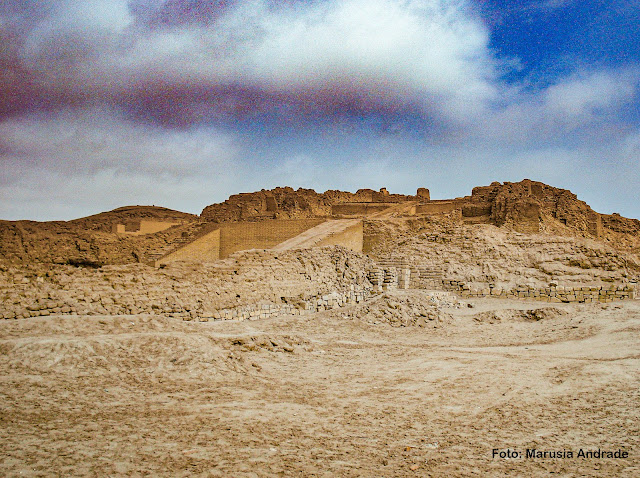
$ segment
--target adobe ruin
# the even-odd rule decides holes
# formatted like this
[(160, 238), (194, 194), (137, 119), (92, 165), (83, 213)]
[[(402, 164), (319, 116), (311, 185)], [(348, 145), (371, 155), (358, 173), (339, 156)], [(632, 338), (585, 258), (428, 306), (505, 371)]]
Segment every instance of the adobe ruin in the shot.
[[(613, 232), (623, 228), (640, 231), (640, 223), (617, 216), (609, 217), (597, 213), (569, 191), (551, 187), (539, 182), (524, 180), (518, 183), (493, 183), (489, 186), (473, 188), (472, 195), (453, 199), (432, 200), (428, 189), (419, 187), (415, 195), (390, 194), (384, 187), (379, 191), (361, 189), (354, 193), (331, 190), (321, 194), (309, 189), (278, 188), (234, 195), (222, 203), (205, 207), (200, 217), (207, 222), (210, 232), (195, 238), (192, 243), (181, 244), (163, 256), (154, 257), (154, 264), (159, 265), (178, 260), (218, 260), (240, 250), (292, 247), (283, 243), (304, 247), (330, 245), (340, 245), (359, 252), (371, 252), (377, 239), (369, 222), (401, 217), (415, 219), (446, 215), (449, 219), (461, 224), (489, 224), (524, 233), (539, 233), (549, 224), (567, 228), (575, 233), (602, 240), (604, 232), (603, 222), (613, 226)], [(359, 223), (336, 222), (344, 219), (359, 220)]]
[[(128, 207), (69, 222), (36, 223), (31, 221), (0, 222), (2, 267), (32, 267), (45, 283), (57, 265), (94, 267), (141, 264), (171, 269), (212, 264), (211, 275), (223, 287), (229, 275), (252, 269), (259, 276), (264, 270), (252, 259), (248, 270), (244, 262), (255, 253), (276, 264), (280, 255), (286, 254), (293, 269), (287, 273), (313, 278), (315, 273), (304, 268), (297, 272), (295, 256), (302, 265), (309, 250), (344, 258), (345, 251), (352, 255), (335, 273), (341, 288), (329, 291), (317, 286), (296, 299), (308, 309), (327, 306), (325, 295), (335, 293), (336, 304), (393, 289), (435, 289), (452, 291), (463, 297), (499, 297), (558, 302), (606, 302), (637, 297), (637, 285), (640, 278), (640, 221), (615, 215), (600, 215), (570, 192), (525, 179), (518, 183), (497, 183), (473, 189), (470, 196), (444, 200), (432, 200), (427, 188), (419, 188), (415, 195), (390, 194), (385, 190), (360, 189), (355, 193), (286, 188), (233, 195), (225, 202), (205, 207), (200, 217), (161, 208)], [(233, 283), (240, 301), (210, 305), (209, 309), (268, 306), (278, 312), (283, 304), (290, 304), (296, 288), (291, 288), (290, 295), (274, 290), (248, 294), (240, 283)], [(17, 316), (31, 315), (28, 298), (11, 295), (16, 304), (7, 314)], [(360, 282), (343, 282), (345, 271), (361, 260), (366, 267), (349, 273)], [(72, 301), (45, 310), (73, 312), (77, 308)], [(105, 293), (99, 280), (94, 292), (80, 301), (92, 301)], [(36, 300), (46, 303), (47, 286)], [(122, 280), (116, 272), (113, 287)], [(144, 310), (155, 307), (152, 298)]]

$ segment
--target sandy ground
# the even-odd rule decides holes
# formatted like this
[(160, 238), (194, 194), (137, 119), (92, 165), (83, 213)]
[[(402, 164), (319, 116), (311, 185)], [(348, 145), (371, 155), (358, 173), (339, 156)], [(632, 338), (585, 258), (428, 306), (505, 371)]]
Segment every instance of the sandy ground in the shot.
[[(398, 327), (342, 317), (346, 309), (299, 317), (288, 317), (252, 322), (194, 323), (150, 316), (56, 317), (0, 322), (0, 476), (216, 476), (231, 477), (274, 476), (509, 476), (640, 476), (640, 301), (602, 305), (568, 305), (538, 321), (525, 321), (512, 309), (537, 309), (549, 304), (484, 299), (472, 302), (476, 307), (450, 310), (452, 320), (423, 327)], [(567, 450), (577, 454), (580, 449), (628, 451), (627, 459), (541, 458), (494, 459), (491, 450)], [(495, 316), (481, 312), (503, 309)]]

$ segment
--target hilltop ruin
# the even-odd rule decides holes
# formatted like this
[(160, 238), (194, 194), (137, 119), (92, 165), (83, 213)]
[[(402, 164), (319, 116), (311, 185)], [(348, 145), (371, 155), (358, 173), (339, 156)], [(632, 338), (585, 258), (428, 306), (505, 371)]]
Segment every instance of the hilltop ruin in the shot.
[[(435, 289), (452, 291), (464, 297), (492, 296), (558, 302), (605, 302), (636, 297), (640, 269), (640, 221), (596, 212), (570, 192), (525, 179), (518, 183), (500, 183), (474, 188), (470, 196), (445, 200), (431, 200), (428, 189), (420, 188), (415, 195), (390, 194), (386, 191), (360, 190), (354, 193), (285, 188), (234, 195), (224, 202), (205, 207), (200, 217), (156, 207), (128, 207), (69, 222), (4, 222), (0, 224), (3, 283), (7, 318), (57, 313), (168, 313), (190, 318), (210, 319), (289, 313), (342, 306), (391, 289)], [(193, 284), (187, 288), (178, 285), (182, 280)]]
[(386, 237), (385, 225), (432, 219), (456, 225), (493, 225), (505, 230), (529, 234), (548, 234), (592, 239), (611, 246), (620, 251), (638, 254), (640, 250), (640, 221), (619, 216), (599, 214), (569, 191), (528, 180), (517, 183), (493, 183), (489, 186), (474, 188), (470, 196), (444, 200), (432, 200), (427, 188), (419, 188), (415, 195), (390, 194), (384, 188), (378, 191), (363, 188), (355, 193), (329, 190), (322, 194), (309, 189), (278, 188), (234, 195), (224, 202), (205, 207), (200, 216), (154, 207), (131, 206), (68, 222), (59, 221), (40, 223), (29, 221), (0, 222), (1, 253), (3, 260), (14, 263), (78, 263), (111, 264), (144, 263), (156, 266), (179, 260), (207, 262), (222, 259), (241, 250), (341, 245), (358, 252), (371, 253), (379, 249), (380, 241)]

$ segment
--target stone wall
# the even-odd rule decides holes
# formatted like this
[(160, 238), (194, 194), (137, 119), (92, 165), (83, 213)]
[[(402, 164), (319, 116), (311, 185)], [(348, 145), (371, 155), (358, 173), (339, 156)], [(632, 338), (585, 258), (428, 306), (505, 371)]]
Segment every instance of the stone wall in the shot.
[(314, 218), (312, 219), (282, 220), (269, 220), (257, 222), (252, 222), (229, 224), (222, 226), (220, 230), (220, 258), (225, 258), (235, 252), (244, 250), (257, 249), (268, 249), (277, 245), (323, 222), (323, 218)]
[(211, 262), (228, 257), (235, 252), (254, 249), (268, 249), (325, 221), (319, 217), (313, 219), (285, 220), (268, 220), (253, 222), (225, 224), (177, 248), (163, 256), (155, 258), (152, 262), (156, 267), (161, 265), (179, 261), (196, 262)]
[(383, 211), (397, 204), (395, 203), (383, 203), (381, 202), (377, 203), (374, 202), (370, 203), (354, 203), (336, 204), (331, 207), (331, 214), (334, 216), (365, 216), (377, 212)]
[[(453, 278), (471, 283), (492, 283), (503, 287), (516, 284), (534, 284), (539, 287), (554, 282), (569, 286), (620, 284), (640, 279), (640, 262), (637, 255), (623, 253), (610, 246), (586, 237), (582, 238), (570, 235), (536, 234), (527, 235), (489, 225), (475, 225), (471, 227), (457, 224), (446, 215), (441, 217), (409, 220), (405, 227), (389, 228), (384, 221), (366, 220), (365, 243), (370, 247), (372, 237), (382, 242), (373, 249), (366, 250), (379, 264), (399, 267), (402, 263), (411, 267), (411, 287), (441, 287), (431, 279)], [(417, 281), (425, 283), (413, 285)]]
[[(386, 284), (383, 282), (379, 283), (370, 277), (372, 284), (381, 286), (381, 290), (390, 288), (411, 289), (442, 289), (442, 276), (441, 272), (426, 264), (417, 264), (404, 258), (383, 258), (378, 261), (379, 268), (381, 272), (377, 272), (377, 276), (386, 278)], [(398, 278), (395, 284), (391, 279), (394, 277)], [(371, 277), (371, 270), (368, 275)]]
[(207, 321), (211, 319), (216, 320), (239, 320), (237, 321), (263, 319), (285, 315), (299, 315), (333, 309), (349, 305), (360, 303), (371, 297), (371, 288), (357, 288), (353, 287), (348, 291), (335, 291), (330, 293), (315, 296), (303, 301), (300, 301), (295, 304), (282, 304), (266, 303), (254, 304), (227, 309), (216, 310), (208, 314), (198, 317), (199, 320)]
[[(288, 255), (286, 264), (271, 261), (258, 267), (251, 263), (248, 269), (227, 261), (209, 267), (185, 268), (169, 271), (150, 269), (140, 265), (106, 267), (101, 270), (66, 270), (37, 275), (17, 271), (2, 275), (0, 318), (15, 319), (63, 314), (78, 315), (125, 315), (148, 314), (166, 315), (188, 320), (253, 320), (287, 314), (297, 315), (331, 309), (359, 303), (382, 291), (400, 288), (436, 289), (452, 291), (464, 298), (487, 297), (555, 302), (605, 303), (640, 298), (637, 282), (604, 286), (563, 286), (553, 283), (546, 287), (526, 287), (500, 288), (487, 284), (468, 283), (460, 280), (436, 280), (409, 267), (380, 267), (372, 263), (365, 263), (338, 248), (338, 254), (327, 254), (327, 250), (318, 251), (315, 258), (297, 253)], [(253, 253), (243, 257), (266, 257)], [(256, 281), (262, 282), (258, 288)]]
[(491, 206), (481, 205), (468, 204), (462, 206), (461, 213), (462, 220), (466, 224), (487, 224), (491, 222)]
[(524, 286), (507, 289), (498, 288), (488, 285), (484, 286), (470, 284), (456, 280), (442, 280), (443, 289), (457, 292), (462, 297), (494, 297), (529, 300), (538, 300), (548, 302), (577, 302), (584, 303), (599, 302), (606, 303), (621, 300), (638, 299), (638, 285), (633, 283), (623, 284), (614, 284), (607, 286), (565, 286), (553, 284), (543, 288), (536, 288)]
[(423, 214), (427, 215), (436, 214), (442, 214), (449, 213), (457, 209), (460, 209), (464, 203), (464, 201), (456, 200), (433, 200), (429, 202), (424, 204), (420, 204), (416, 206), (416, 214)]
[(452, 291), (457, 293), (462, 297), (489, 297), (537, 300), (549, 302), (578, 302), (582, 303), (601, 302), (610, 302), (618, 300), (640, 299), (640, 287), (637, 282), (631, 282), (603, 285), (560, 285), (554, 282), (545, 287), (522, 286), (508, 287), (497, 287), (489, 283), (470, 283), (466, 281), (454, 279), (443, 279), (438, 272), (429, 266), (412, 264), (402, 258), (380, 260), (378, 266), (369, 270), (367, 274), (369, 280), (372, 284), (374, 292), (392, 289), (432, 289)]
[(227, 310), (253, 313), (267, 303), (270, 311), (312, 310), (320, 305), (330, 307), (363, 299), (370, 287), (364, 272), (373, 263), (370, 259), (339, 247), (300, 251), (249, 251), (236, 254), (227, 259), (208, 264), (173, 263), (162, 269), (156, 269), (140, 264), (102, 267), (98, 269), (57, 266), (33, 265), (20, 268), (0, 268), (0, 316), (9, 319), (45, 316), (55, 314), (110, 315), (159, 314), (190, 318), (215, 318), (218, 311)]

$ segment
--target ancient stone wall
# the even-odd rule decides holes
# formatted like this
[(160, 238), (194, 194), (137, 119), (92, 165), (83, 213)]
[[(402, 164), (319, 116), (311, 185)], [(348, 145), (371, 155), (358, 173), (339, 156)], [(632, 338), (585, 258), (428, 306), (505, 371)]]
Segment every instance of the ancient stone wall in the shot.
[[(177, 261), (200, 262), (210, 262), (226, 257), (235, 252), (254, 249), (270, 249), (305, 232), (315, 230), (314, 227), (323, 224), (336, 223), (340, 221), (324, 221), (316, 217), (315, 219), (288, 220), (269, 220), (254, 222), (225, 224), (192, 242), (188, 243), (165, 255), (156, 259), (153, 263), (157, 266)], [(363, 226), (361, 221), (349, 221), (356, 223), (351, 227), (332, 233), (325, 238), (314, 243), (312, 247), (318, 247), (338, 245), (362, 253), (363, 245)]]
[(253, 251), (236, 254), (231, 258), (211, 264), (174, 265), (158, 270), (141, 265), (107, 266), (100, 269), (84, 269), (67, 266), (0, 269), (0, 317), (10, 319), (45, 316), (57, 314), (110, 315), (158, 314), (174, 316), (187, 320), (251, 320), (285, 314), (296, 314), (329, 309), (362, 302), (378, 292), (398, 288), (436, 289), (454, 291), (462, 297), (490, 297), (557, 302), (603, 303), (640, 298), (637, 281), (604, 285), (563, 285), (552, 283), (542, 287), (527, 286), (499, 287), (489, 283), (476, 283), (453, 279), (438, 278), (437, 273), (428, 267), (417, 266), (402, 259), (389, 259), (382, 265), (341, 248), (300, 251)]
[(363, 302), (371, 296), (371, 292), (370, 288), (353, 288), (353, 290), (345, 291), (335, 291), (330, 293), (315, 296), (303, 301), (300, 301), (295, 304), (278, 304), (268, 303), (254, 304), (227, 309), (215, 310), (205, 316), (199, 317), (199, 320), (236, 320), (238, 321), (263, 319), (285, 315), (299, 315), (333, 309)]
[(359, 300), (370, 286), (364, 272), (372, 264), (372, 260), (339, 247), (300, 251), (251, 251), (235, 254), (230, 258), (209, 264), (173, 263), (162, 269), (156, 269), (140, 264), (104, 267), (97, 269), (58, 266), (32, 265), (20, 268), (13, 267), (0, 269), (0, 316), (8, 319), (47, 316), (53, 314), (110, 315), (161, 314), (189, 318), (215, 318), (216, 311), (229, 310), (251, 312), (262, 308), (266, 304), (272, 304), (270, 310), (311, 310), (328, 296), (337, 297), (337, 303)]
[(536, 300), (548, 302), (575, 302), (586, 303), (597, 302), (606, 303), (619, 300), (638, 299), (637, 283), (620, 284), (612, 284), (608, 286), (586, 286), (576, 287), (551, 284), (547, 287), (539, 288), (523, 286), (506, 289), (497, 288), (490, 285), (470, 284), (463, 281), (453, 280), (443, 280), (442, 285), (445, 290), (455, 291), (462, 297), (496, 297), (503, 298)]
[(455, 279), (442, 279), (437, 272), (429, 267), (412, 265), (408, 261), (400, 259), (383, 261), (368, 271), (367, 275), (375, 292), (396, 289), (432, 289), (452, 291), (457, 293), (462, 297), (489, 297), (536, 300), (550, 302), (578, 302), (583, 303), (600, 302), (605, 303), (619, 300), (640, 299), (638, 282), (631, 282), (603, 285), (560, 285), (554, 282), (544, 287), (523, 286), (505, 287), (497, 287), (493, 284), (487, 283), (472, 283)]
[(416, 206), (416, 214), (423, 214), (428, 215), (449, 213), (457, 209), (461, 208), (465, 201), (459, 200), (434, 200), (424, 204), (420, 204)]

